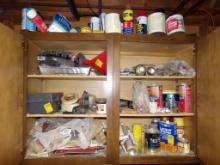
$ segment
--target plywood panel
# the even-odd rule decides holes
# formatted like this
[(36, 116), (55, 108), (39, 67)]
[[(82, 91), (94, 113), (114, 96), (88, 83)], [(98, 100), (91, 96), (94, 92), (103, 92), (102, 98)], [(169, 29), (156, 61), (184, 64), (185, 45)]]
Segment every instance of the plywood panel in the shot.
[(219, 45), (220, 39), (219, 40), (220, 34), (220, 28), (207, 36), (200, 39), (198, 43), (198, 54), (197, 65), (198, 63), (197, 86), (198, 91), (197, 94), (197, 100), (198, 122), (198, 155), (206, 165), (220, 165), (220, 159), (219, 155), (220, 151), (220, 145), (219, 141), (220, 135), (220, 119), (219, 121), (220, 111), (219, 112), (220, 103), (219, 99), (220, 93), (220, 89), (219, 85), (220, 81), (219, 72), (220, 58), (219, 53), (220, 55), (220, 49)]
[(0, 59), (1, 57), (0, 66), (0, 102), (1, 106), (0, 125), (0, 136), (1, 134), (0, 143), (0, 164), (5, 165), (13, 165), (17, 164), (21, 161), (22, 157), (22, 150), (23, 146), (22, 141), (22, 134), (23, 124), (22, 119), (23, 121), (22, 115), (23, 91), (22, 78), (23, 80), (22, 65), (22, 55), (21, 38), (13, 31), (4, 25), (0, 24)]

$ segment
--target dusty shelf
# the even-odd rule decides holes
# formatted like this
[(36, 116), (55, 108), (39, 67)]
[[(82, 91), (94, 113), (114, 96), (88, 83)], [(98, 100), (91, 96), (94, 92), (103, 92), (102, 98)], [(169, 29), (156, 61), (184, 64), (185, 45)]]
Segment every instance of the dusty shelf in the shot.
[(26, 117), (33, 118), (45, 117), (46, 118), (105, 118), (108, 116), (105, 114), (98, 114), (94, 113), (84, 114), (64, 114), (60, 113), (46, 114), (28, 114), (30, 113), (26, 114)]
[(139, 79), (144, 80), (142, 79), (157, 80), (187, 80), (194, 79), (194, 77), (190, 76), (120, 76), (120, 79), (125, 80), (131, 80), (135, 79), (133, 80)]
[(62, 74), (52, 75), (48, 75), (34, 74), (30, 74), (26, 76), (28, 77), (26, 78), (33, 79), (55, 79), (59, 80), (60, 78), (60, 80), (65, 79), (77, 79), (82, 80), (80, 79), (84, 80), (82, 79), (97, 80), (106, 80), (107, 78), (107, 76), (96, 76), (80, 75), (68, 75)]

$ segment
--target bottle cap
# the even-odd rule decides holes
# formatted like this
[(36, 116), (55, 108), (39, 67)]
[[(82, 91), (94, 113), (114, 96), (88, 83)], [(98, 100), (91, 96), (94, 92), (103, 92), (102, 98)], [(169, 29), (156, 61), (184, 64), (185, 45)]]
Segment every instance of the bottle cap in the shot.
[(32, 9), (27, 12), (27, 16), (31, 19), (34, 19), (32, 18), (36, 17), (37, 14), (36, 10)]

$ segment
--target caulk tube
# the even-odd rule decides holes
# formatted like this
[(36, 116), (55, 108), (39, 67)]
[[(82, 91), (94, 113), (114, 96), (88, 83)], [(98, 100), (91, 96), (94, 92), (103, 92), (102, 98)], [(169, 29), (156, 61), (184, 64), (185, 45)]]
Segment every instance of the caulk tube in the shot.
[(45, 32), (49, 31), (47, 29), (47, 27), (45, 23), (42, 18), (38, 15), (35, 9), (32, 9), (28, 11), (27, 14), (28, 18), (35, 24), (40, 32)]

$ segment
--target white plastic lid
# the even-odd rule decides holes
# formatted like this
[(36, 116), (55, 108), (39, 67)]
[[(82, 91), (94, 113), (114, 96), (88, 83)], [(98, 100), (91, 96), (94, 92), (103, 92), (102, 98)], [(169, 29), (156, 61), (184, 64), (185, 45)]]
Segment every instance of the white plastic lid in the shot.
[(32, 18), (36, 17), (37, 14), (36, 10), (32, 9), (27, 12), (27, 16), (31, 19), (34, 19)]

